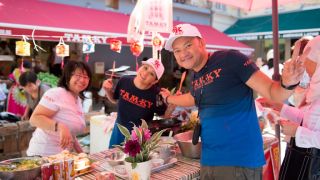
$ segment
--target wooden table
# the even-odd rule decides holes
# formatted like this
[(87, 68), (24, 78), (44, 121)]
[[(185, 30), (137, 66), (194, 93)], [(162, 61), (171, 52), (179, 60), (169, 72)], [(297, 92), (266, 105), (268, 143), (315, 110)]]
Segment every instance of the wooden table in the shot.
[[(154, 180), (165, 180), (169, 180), (173, 179), (178, 180), (191, 180), (200, 179), (200, 164), (199, 160), (193, 159), (185, 158), (180, 155), (176, 155), (178, 160), (173, 166), (168, 168), (161, 171), (155, 172), (151, 174), (151, 179)], [(76, 178), (74, 179), (77, 180), (94, 180), (95, 178), (95, 174), (106, 170), (98, 166), (94, 168), (92, 172), (83, 175)], [(90, 159), (97, 161), (100, 163), (103, 163), (107, 161), (105, 158), (107, 153), (108, 154), (114, 150), (112, 149), (89, 155)], [(123, 178), (117, 177), (117, 179), (121, 179)]]

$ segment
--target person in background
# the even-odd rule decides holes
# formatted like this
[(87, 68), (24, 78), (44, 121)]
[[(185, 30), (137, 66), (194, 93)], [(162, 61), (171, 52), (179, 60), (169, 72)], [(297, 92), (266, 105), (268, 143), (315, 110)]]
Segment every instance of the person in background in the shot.
[(263, 67), (261, 66), (263, 66), (267, 63), (263, 61), (266, 61), (261, 58), (263, 57), (258, 57), (256, 60), (255, 64), (256, 62), (256, 64), (259, 69)]
[[(200, 128), (201, 142), (201, 168), (200, 173), (201, 179), (231, 180), (235, 179), (242, 180), (248, 179), (253, 180), (257, 180), (262, 179), (262, 167), (265, 163), (262, 138), (259, 126), (254, 102), (253, 89), (263, 96), (280, 102), (285, 100), (293, 93), (293, 89), (297, 86), (304, 70), (303, 66), (297, 61), (295, 55), (292, 61), (288, 61), (283, 71), (281, 83), (273, 81), (260, 71), (253, 61), (238, 51), (234, 50), (229, 50), (217, 51), (212, 54), (207, 53), (205, 41), (197, 28), (189, 24), (180, 24), (174, 27), (165, 45), (166, 49), (173, 52), (178, 64), (184, 68), (192, 70), (193, 74), (192, 86), (189, 93), (178, 95), (171, 95), (167, 89), (162, 89), (161, 94), (167, 103), (179, 106), (190, 106), (197, 105), (201, 124)], [(300, 48), (298, 44), (296, 48)]]
[[(272, 76), (274, 73), (274, 69), (273, 64), (274, 54), (273, 49), (270, 49), (267, 53), (266, 57), (267, 59), (267, 63), (260, 68), (260, 70), (264, 73), (270, 78), (272, 78)], [(279, 71), (280, 75), (281, 75), (283, 67), (283, 66), (280, 62), (279, 65)]]
[(109, 147), (111, 148), (115, 145), (120, 145), (124, 141), (124, 137), (121, 133), (116, 124), (116, 122), (128, 128), (130, 132), (133, 128), (133, 124), (140, 126), (142, 118), (148, 122), (152, 121), (155, 113), (156, 113), (160, 116), (164, 115), (165, 117), (169, 117), (174, 108), (174, 107), (167, 108), (167, 107), (160, 98), (162, 97), (159, 94), (160, 88), (157, 84), (164, 72), (164, 67), (161, 61), (157, 59), (150, 58), (146, 61), (142, 61), (142, 65), (139, 69), (136, 76), (123, 76), (119, 81), (116, 86), (113, 92), (113, 86), (112, 79), (108, 79), (103, 82), (103, 86), (105, 89), (107, 98), (113, 103), (118, 103), (118, 113), (115, 125), (114, 126), (111, 138)]
[[(280, 116), (285, 119), (280, 120), (280, 124), (282, 128), (282, 133), (286, 136), (285, 140), (290, 140), (290, 143), (287, 147), (285, 157), (281, 166), (279, 176), (280, 180), (316, 179), (320, 179), (320, 166), (315, 171), (317, 175), (311, 178), (308, 174), (311, 170), (308, 165), (311, 159), (315, 159), (314, 165), (320, 165), (320, 126), (319, 122), (320, 116), (320, 90), (319, 92), (320, 84), (320, 36), (318, 36), (311, 40), (310, 40), (304, 49), (300, 59), (303, 63), (306, 69), (306, 72), (310, 78), (310, 84), (307, 88), (301, 104), (297, 107), (293, 107), (286, 104), (273, 102), (266, 99), (259, 100), (267, 107), (273, 108), (275, 110), (280, 112)], [(311, 148), (316, 149), (316, 153), (311, 156)], [(301, 159), (292, 152), (297, 150)], [(294, 145), (300, 149), (292, 149)]]
[(37, 127), (30, 141), (27, 153), (28, 156), (32, 156), (36, 155), (45, 156), (56, 154), (66, 149), (70, 150), (74, 150), (78, 153), (83, 152), (76, 138), (76, 135), (84, 131), (86, 125), (81, 101), (84, 99), (84, 91), (88, 90), (91, 80), (92, 75), (88, 65), (84, 62), (70, 61), (64, 67), (62, 75), (59, 80), (58, 87), (49, 89), (45, 93), (36, 107), (30, 119), (31, 125)]
[(13, 113), (18, 116), (23, 116), (25, 112), (27, 104), (27, 100), (25, 94), (25, 92), (23, 92), (19, 85), (19, 78), (23, 71), (29, 71), (32, 67), (31, 63), (28, 61), (23, 61), (23, 68), (22, 70), (21, 66), (16, 67), (10, 75), (9, 73), (9, 78), (11, 86), (9, 90), (7, 101), (7, 112), (9, 112)]
[(44, 84), (42, 84), (40, 80), (37, 77), (36, 73), (30, 71), (28, 72), (23, 72), (19, 78), (19, 83), (22, 88), (25, 92), (25, 94), (27, 101), (27, 106), (24, 115), (22, 116), (22, 120), (28, 120), (36, 106), (39, 102), (44, 93), (50, 88), (48, 85)]
[(7, 42), (5, 41), (0, 41), (0, 55), (13, 55), (13, 54), (9, 47)]

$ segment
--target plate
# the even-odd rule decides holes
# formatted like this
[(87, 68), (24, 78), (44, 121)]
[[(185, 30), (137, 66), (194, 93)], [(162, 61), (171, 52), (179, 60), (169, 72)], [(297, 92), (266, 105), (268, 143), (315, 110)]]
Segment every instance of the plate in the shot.
[[(117, 167), (124, 167), (124, 165), (118, 165), (113, 167), (107, 162), (105, 162), (101, 164), (96, 164), (100, 167), (105, 170), (113, 173), (117, 176), (121, 178), (126, 179), (128, 178), (128, 174), (127, 172), (122, 174), (120, 174), (118, 170), (117, 172), (115, 169)], [(157, 167), (152, 168), (151, 173), (153, 173), (161, 171), (170, 167), (174, 166), (174, 164), (178, 161), (177, 158), (169, 158), (171, 159), (167, 163)]]
[(112, 71), (116, 72), (119, 72), (124, 71), (130, 68), (130, 66), (120, 66), (120, 67), (113, 69), (109, 69), (109, 71), (114, 72)]
[(177, 161), (177, 158), (171, 158), (168, 162), (168, 163), (162, 165), (154, 168), (152, 168), (151, 172), (154, 173), (154, 172), (158, 172), (162, 170), (166, 169), (173, 166)]

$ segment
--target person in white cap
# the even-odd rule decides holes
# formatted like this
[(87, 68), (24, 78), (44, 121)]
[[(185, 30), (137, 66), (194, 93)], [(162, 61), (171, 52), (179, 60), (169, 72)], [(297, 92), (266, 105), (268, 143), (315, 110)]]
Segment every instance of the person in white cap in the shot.
[[(293, 56), (293, 60), (287, 62), (282, 75), (281, 83), (273, 81), (260, 71), (253, 61), (238, 51), (234, 50), (227, 50), (217, 51), (210, 55), (206, 50), (206, 46), (205, 42), (197, 28), (189, 24), (181, 24), (174, 27), (165, 45), (166, 49), (173, 52), (177, 62), (180, 66), (193, 71), (193, 78), (190, 92), (182, 95), (171, 95), (167, 89), (162, 89), (161, 94), (167, 103), (179, 106), (188, 106), (197, 105), (199, 110), (199, 114), (201, 125), (201, 131), (200, 131), (202, 147), (201, 148), (201, 169), (200, 173), (201, 179), (229, 180), (234, 179), (262, 179), (262, 167), (265, 163), (262, 137), (260, 131), (254, 102), (253, 89), (263, 96), (278, 101), (282, 101), (288, 98), (292, 93), (294, 88), (298, 85), (304, 69), (301, 63), (297, 59), (297, 55)], [(300, 48), (298, 43), (296, 48)]]
[[(267, 64), (264, 65), (259, 69), (264, 73), (270, 78), (272, 78), (272, 77), (274, 73), (273, 61), (274, 57), (274, 53), (273, 49), (270, 49), (267, 53), (266, 57), (267, 59)], [(279, 64), (279, 74), (281, 75), (283, 67), (283, 66), (280, 62)]]
[[(154, 113), (156, 113), (160, 116), (164, 115), (166, 117), (174, 110), (166, 107), (168, 106), (160, 100), (161, 96), (159, 95), (160, 89), (158, 85), (158, 81), (162, 76), (164, 72), (164, 67), (160, 59), (155, 59), (151, 58), (146, 61), (142, 61), (142, 65), (139, 69), (136, 76), (125, 76), (121, 77), (113, 92), (113, 86), (112, 79), (108, 79), (103, 82), (103, 86), (106, 92), (106, 95), (109, 101), (113, 103), (118, 103), (117, 112), (118, 112), (116, 122), (128, 128), (130, 132), (133, 128), (133, 123), (137, 126), (141, 124), (141, 118), (149, 122), (153, 120)], [(124, 137), (120, 131), (115, 124), (113, 130), (110, 141), (109, 147), (111, 148), (115, 145), (119, 145), (124, 141)]]

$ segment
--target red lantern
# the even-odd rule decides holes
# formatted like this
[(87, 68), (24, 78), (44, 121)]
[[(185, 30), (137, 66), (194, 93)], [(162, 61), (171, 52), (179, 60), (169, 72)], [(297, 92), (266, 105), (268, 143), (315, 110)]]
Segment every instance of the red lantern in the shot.
[(121, 51), (122, 41), (119, 40), (114, 38), (115, 39), (111, 39), (110, 42), (110, 49), (116, 52), (120, 53)]
[(138, 57), (142, 52), (144, 47), (143, 48), (143, 43), (141, 42), (134, 42), (130, 45), (130, 49), (134, 56)]

